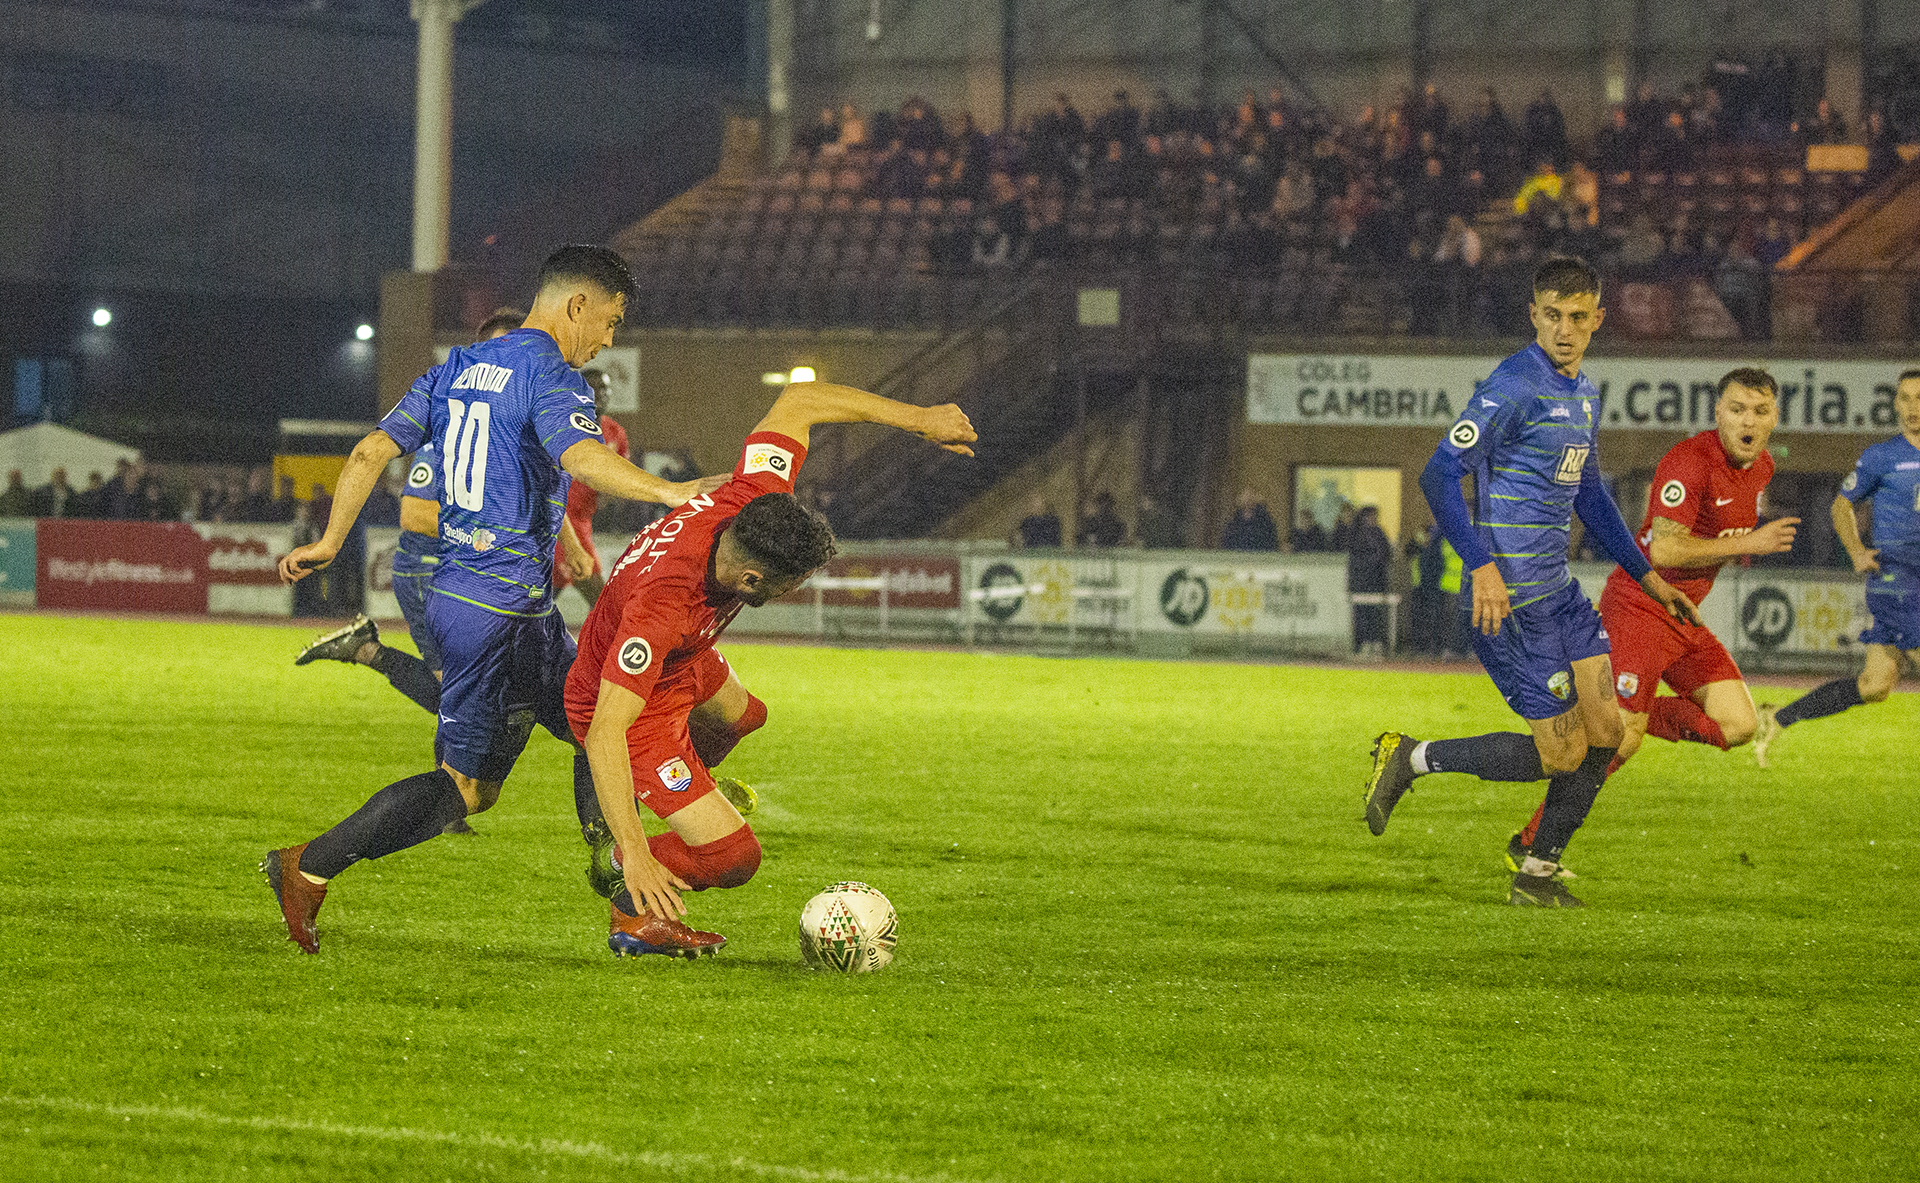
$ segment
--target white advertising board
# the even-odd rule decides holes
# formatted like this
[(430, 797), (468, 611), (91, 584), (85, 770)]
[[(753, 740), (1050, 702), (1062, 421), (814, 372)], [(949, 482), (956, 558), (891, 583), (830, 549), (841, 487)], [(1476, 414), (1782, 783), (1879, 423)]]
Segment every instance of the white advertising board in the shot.
[[(1309, 354), (1253, 354), (1248, 362), (1247, 411), (1249, 423), (1298, 425), (1444, 427), (1459, 414), (1463, 398), (1503, 360), (1493, 357)], [(1712, 426), (1712, 406), (1719, 377), (1737, 364), (1722, 359), (1590, 358), (1584, 368), (1602, 394), (1601, 423), (1608, 428), (1692, 433)], [(1781, 432), (1884, 434), (1896, 430), (1893, 397), (1899, 362), (1784, 360), (1765, 364), (1781, 387)]]

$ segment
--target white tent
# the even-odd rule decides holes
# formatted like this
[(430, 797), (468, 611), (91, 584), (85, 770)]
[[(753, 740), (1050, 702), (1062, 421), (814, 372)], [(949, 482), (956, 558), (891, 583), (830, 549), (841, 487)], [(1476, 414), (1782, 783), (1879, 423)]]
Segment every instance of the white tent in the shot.
[(0, 434), (0, 487), (4, 487), (7, 474), (16, 468), (22, 471), (26, 488), (35, 488), (49, 483), (54, 468), (65, 467), (70, 484), (77, 489), (85, 489), (89, 473), (98, 471), (106, 478), (112, 478), (118, 460), (140, 461), (138, 450), (59, 425), (42, 422)]

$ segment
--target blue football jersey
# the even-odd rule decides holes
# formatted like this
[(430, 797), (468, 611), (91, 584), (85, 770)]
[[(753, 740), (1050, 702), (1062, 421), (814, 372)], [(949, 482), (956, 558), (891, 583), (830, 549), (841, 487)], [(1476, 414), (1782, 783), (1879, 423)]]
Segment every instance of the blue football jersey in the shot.
[[(430, 575), (437, 568), (440, 545), (437, 535), (403, 530), (393, 557), (392, 570), (396, 576), (415, 576)], [(416, 498), (437, 503), (440, 498), (441, 468), (437, 454), (430, 439), (421, 445), (408, 464), (408, 473), (402, 496)]]
[(1842, 486), (1842, 495), (1856, 505), (1871, 497), (1871, 546), (1877, 550), (1881, 574), (1870, 578), (1869, 588), (1902, 589), (1920, 587), (1920, 451), (1901, 434), (1866, 449)]
[(591, 391), (544, 331), (522, 328), (489, 341), (454, 349), (446, 361), (424, 374), (379, 425), (406, 452), (432, 442), (439, 464), (439, 561), (432, 590), (507, 615), (543, 615), (551, 610), (551, 571), (570, 480), (558, 460), (576, 442), (601, 439)]
[(1475, 526), (1508, 587), (1514, 608), (1545, 598), (1574, 582), (1567, 565), (1575, 498), (1586, 470), (1598, 466), (1596, 432), (1601, 398), (1588, 376), (1570, 379), (1556, 371), (1542, 349), (1535, 344), (1503, 361), (1477, 389), (1441, 444), (1475, 478)]

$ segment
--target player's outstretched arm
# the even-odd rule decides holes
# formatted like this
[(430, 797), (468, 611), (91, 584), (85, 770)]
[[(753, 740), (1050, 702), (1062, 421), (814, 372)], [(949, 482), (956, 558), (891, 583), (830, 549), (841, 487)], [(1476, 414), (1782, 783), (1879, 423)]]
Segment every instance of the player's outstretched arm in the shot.
[(598, 492), (631, 500), (654, 502), (672, 507), (680, 505), (696, 495), (716, 489), (729, 478), (725, 475), (675, 483), (666, 481), (636, 466), (598, 440), (582, 440), (565, 449), (560, 458), (562, 468)]
[(979, 439), (966, 415), (954, 404), (921, 407), (837, 384), (813, 382), (787, 385), (755, 430), (782, 434), (807, 447), (812, 425), (832, 423), (875, 422), (915, 434), (957, 454), (973, 456), (970, 444)]
[(385, 431), (376, 429), (356, 444), (336, 484), (331, 513), (322, 538), (314, 543), (298, 548), (281, 558), (278, 571), (283, 582), (294, 582), (330, 563), (337, 554), (386, 465), (401, 454), (401, 449)]
[(1836, 534), (1849, 554), (1854, 569), (1858, 574), (1880, 570), (1877, 560), (1878, 549), (1866, 547), (1860, 535), (1856, 511), (1852, 502), (1844, 495), (1835, 496), (1830, 513)]
[(678, 892), (691, 890), (691, 886), (662, 866), (651, 854), (636, 808), (627, 733), (642, 712), (646, 700), (623, 687), (602, 679), (593, 720), (583, 741), (600, 807), (619, 847), (625, 883), (637, 906), (664, 920), (687, 914)]
[(1651, 528), (1652, 536), (1648, 546), (1648, 556), (1656, 567), (1676, 568), (1711, 567), (1737, 556), (1783, 553), (1791, 550), (1800, 518), (1784, 517), (1767, 522), (1745, 535), (1708, 539), (1695, 537), (1687, 527), (1672, 518), (1654, 517)]

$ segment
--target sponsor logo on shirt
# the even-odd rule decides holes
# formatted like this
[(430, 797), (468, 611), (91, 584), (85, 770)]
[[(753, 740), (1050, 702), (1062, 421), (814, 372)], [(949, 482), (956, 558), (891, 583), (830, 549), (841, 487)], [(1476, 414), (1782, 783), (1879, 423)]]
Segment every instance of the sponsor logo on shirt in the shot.
[(512, 376), (512, 369), (485, 363), (475, 363), (465, 368), (452, 384), (452, 389), (481, 391), (495, 393), (501, 392)]
[(412, 467), (409, 474), (408, 483), (408, 488), (423, 488), (430, 483), (432, 476), (432, 467), (426, 461), (417, 461)]
[(1583, 469), (1591, 449), (1590, 445), (1580, 445), (1566, 445), (1563, 449), (1555, 475), (1556, 483), (1571, 485), (1580, 484)]
[(1667, 481), (1662, 487), (1660, 493), (1660, 500), (1662, 505), (1669, 508), (1677, 507), (1684, 502), (1686, 495), (1686, 489), (1682, 481), (1675, 479)]
[(484, 552), (492, 549), (496, 543), (496, 538), (492, 531), (484, 527), (468, 530), (443, 522), (441, 532), (442, 537), (446, 540), (471, 547), (475, 552)]
[(600, 434), (598, 424), (589, 416), (582, 412), (575, 411), (570, 417), (570, 423), (576, 430), (587, 434), (596, 435)]
[(639, 675), (649, 668), (652, 657), (649, 644), (642, 638), (634, 637), (623, 643), (618, 653), (618, 663), (621, 669), (630, 675)]
[(658, 766), (656, 772), (663, 785), (671, 792), (685, 792), (690, 786), (693, 779), (689, 768), (683, 758), (675, 757)]
[(758, 472), (768, 472), (783, 480), (792, 480), (792, 452), (770, 444), (753, 444), (746, 450), (743, 475)]
[(1479, 426), (1471, 420), (1463, 419), (1456, 423), (1448, 435), (1448, 439), (1455, 447), (1463, 450), (1472, 448), (1478, 442)]
[(1568, 408), (1560, 406), (1556, 406), (1550, 409), (1549, 414), (1549, 418), (1556, 418), (1571, 419), (1571, 412)]
[(1630, 698), (1637, 693), (1640, 682), (1638, 675), (1634, 673), (1619, 673), (1616, 679), (1616, 685), (1617, 695), (1622, 698)]

